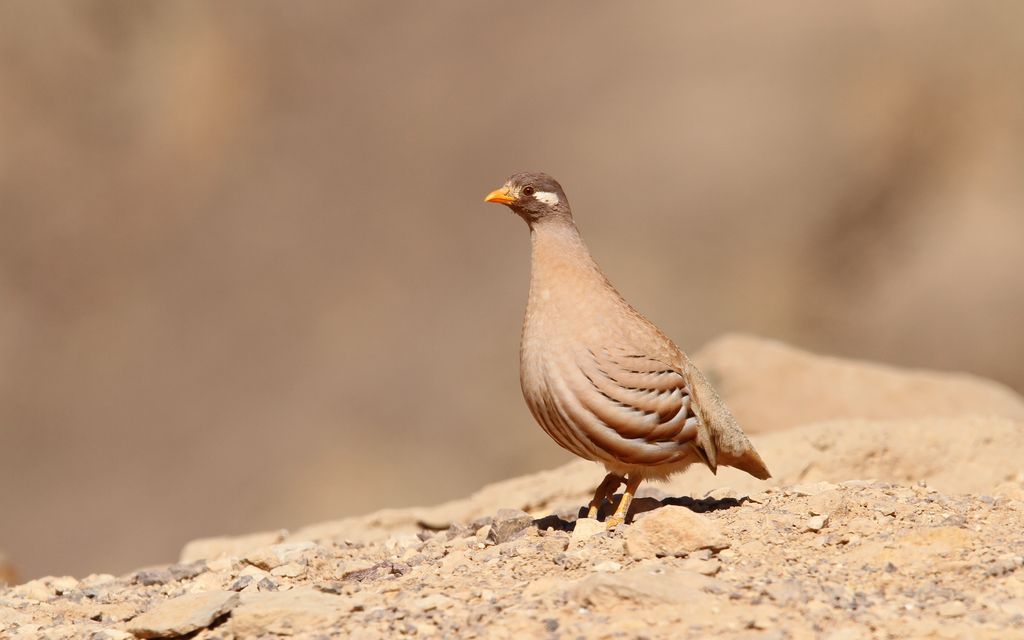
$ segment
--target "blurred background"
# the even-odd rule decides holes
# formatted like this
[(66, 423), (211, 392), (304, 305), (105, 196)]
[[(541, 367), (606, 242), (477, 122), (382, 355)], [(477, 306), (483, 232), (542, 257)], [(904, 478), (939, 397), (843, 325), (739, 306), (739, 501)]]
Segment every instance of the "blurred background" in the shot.
[(518, 340), (528, 278), (528, 231), (520, 219), (481, 198), (516, 170), (545, 170), (561, 180), (592, 250), (623, 294), (689, 351), (726, 331), (753, 332), (814, 350), (917, 367), (972, 371), (1024, 390), (1024, 81), (1024, 4), (1011, 2), (717, 3), (459, 3), (41, 1), (0, 4), (0, 544), (27, 577), (119, 571), (174, 559), (184, 541), (200, 536), (296, 526), (384, 507), (431, 503), (468, 494), (484, 483), (559, 464), (569, 458), (533, 424), (518, 390)]

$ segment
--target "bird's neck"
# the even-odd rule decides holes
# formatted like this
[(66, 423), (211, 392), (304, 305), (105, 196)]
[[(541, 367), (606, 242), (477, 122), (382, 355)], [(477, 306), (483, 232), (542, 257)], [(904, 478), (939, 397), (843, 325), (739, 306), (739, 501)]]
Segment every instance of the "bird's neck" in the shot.
[(531, 225), (531, 280), (530, 295), (531, 303), (538, 302), (540, 298), (555, 296), (567, 302), (574, 298), (576, 293), (585, 289), (582, 285), (594, 282), (610, 287), (602, 271), (592, 257), (573, 221), (569, 218), (539, 221)]

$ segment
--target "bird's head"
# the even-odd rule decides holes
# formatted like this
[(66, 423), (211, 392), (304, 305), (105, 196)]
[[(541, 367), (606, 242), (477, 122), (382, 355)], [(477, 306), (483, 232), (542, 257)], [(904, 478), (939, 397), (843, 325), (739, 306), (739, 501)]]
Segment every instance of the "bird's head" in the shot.
[(507, 179), (504, 185), (486, 196), (485, 201), (507, 205), (530, 224), (549, 218), (572, 219), (568, 201), (559, 183), (549, 175), (537, 172), (525, 172), (516, 174)]

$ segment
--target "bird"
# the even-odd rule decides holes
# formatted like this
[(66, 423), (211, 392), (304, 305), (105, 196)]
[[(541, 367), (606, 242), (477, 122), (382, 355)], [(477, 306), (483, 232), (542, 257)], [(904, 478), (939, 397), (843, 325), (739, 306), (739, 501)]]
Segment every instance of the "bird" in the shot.
[[(534, 419), (558, 445), (579, 457), (603, 464), (607, 473), (588, 505), (587, 518), (597, 518), (605, 499), (611, 500), (623, 482), (626, 487), (613, 513), (604, 520), (608, 530), (625, 523), (633, 497), (643, 480), (663, 480), (695, 463), (703, 463), (715, 474), (719, 465), (736, 467), (761, 480), (770, 478), (768, 468), (708, 380), (679, 347), (619, 294), (592, 256), (577, 227), (565, 192), (556, 180), (543, 172), (516, 173), (485, 197), (485, 202), (505, 205), (527, 222), (531, 237), (530, 285), (520, 344), (520, 379), (523, 396)], [(693, 302), (694, 312), (699, 312), (699, 302)]]

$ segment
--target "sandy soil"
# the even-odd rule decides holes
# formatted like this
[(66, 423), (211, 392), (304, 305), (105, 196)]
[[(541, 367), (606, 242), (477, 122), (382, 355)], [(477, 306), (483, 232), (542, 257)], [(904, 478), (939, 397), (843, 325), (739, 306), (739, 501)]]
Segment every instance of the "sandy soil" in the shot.
[(764, 420), (776, 426), (753, 439), (776, 476), (767, 483), (724, 471), (717, 477), (697, 468), (667, 483), (642, 487), (629, 523), (609, 531), (598, 521), (579, 518), (581, 507), (602, 472), (584, 461), (486, 486), (468, 497), (432, 507), (383, 511), (302, 528), (196, 540), (183, 547), (179, 563), (145, 568), (122, 576), (48, 577), (0, 590), (0, 636), (14, 638), (72, 638), (193, 637), (201, 640), (270, 637), (616, 637), (829, 638), (1024, 638), (1024, 428), (1021, 399), (997, 384), (970, 377), (907, 371), (801, 353), (778, 343), (729, 336), (701, 356), (744, 421), (755, 422), (759, 397), (767, 400)]

